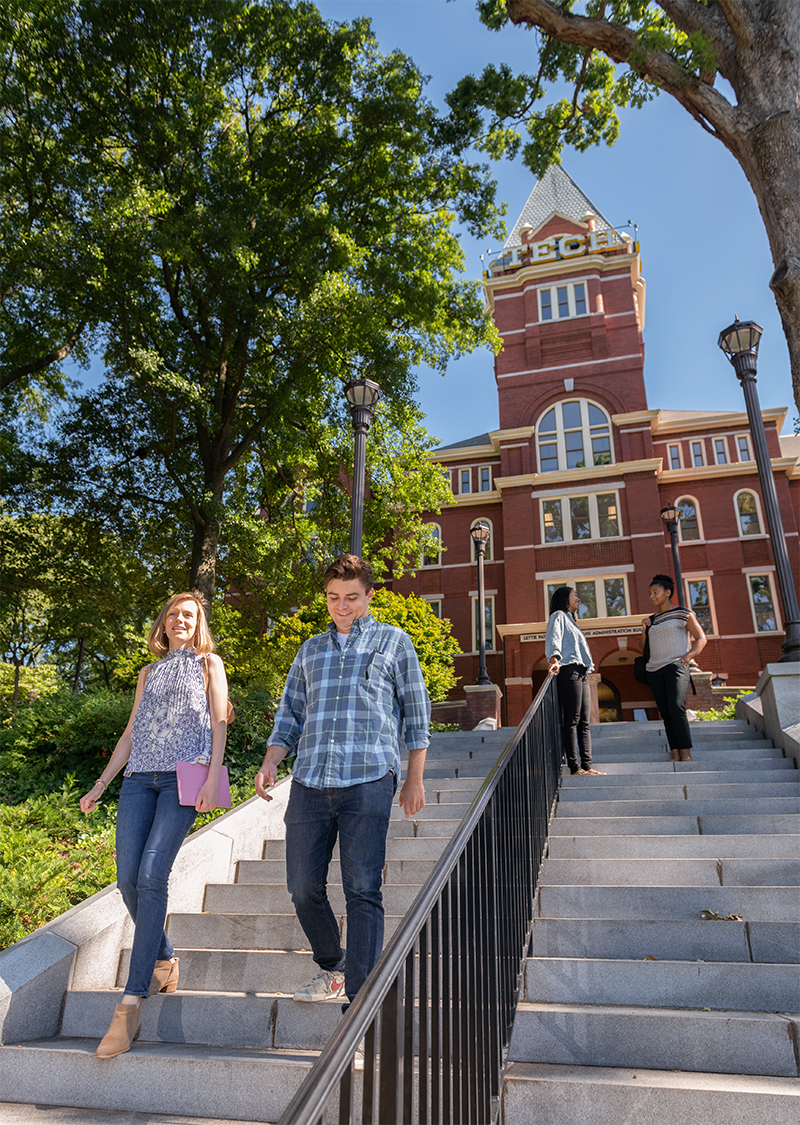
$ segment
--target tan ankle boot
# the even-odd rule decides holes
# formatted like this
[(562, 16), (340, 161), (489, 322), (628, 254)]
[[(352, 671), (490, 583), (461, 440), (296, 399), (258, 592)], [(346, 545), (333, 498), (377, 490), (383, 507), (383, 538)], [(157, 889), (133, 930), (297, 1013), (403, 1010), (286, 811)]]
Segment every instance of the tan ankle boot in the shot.
[(170, 993), (175, 992), (177, 988), (179, 972), (178, 961), (177, 957), (171, 960), (157, 960), (149, 988), (148, 996), (159, 992)]
[(115, 1008), (109, 1029), (96, 1050), (96, 1058), (112, 1058), (129, 1050), (132, 1044), (139, 1036), (142, 1022), (140, 1006), (132, 1004), (118, 1004)]

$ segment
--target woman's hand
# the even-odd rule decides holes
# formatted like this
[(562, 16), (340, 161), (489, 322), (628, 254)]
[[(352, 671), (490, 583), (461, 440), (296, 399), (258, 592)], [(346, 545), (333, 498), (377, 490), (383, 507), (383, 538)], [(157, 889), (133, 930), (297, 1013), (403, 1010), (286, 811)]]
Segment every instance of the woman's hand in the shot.
[(81, 810), (84, 814), (90, 814), (95, 808), (106, 787), (102, 781), (98, 780), (92, 788), (81, 798), (79, 803)]
[(548, 675), (552, 676), (558, 674), (559, 668), (559, 662), (557, 658), (554, 658), (550, 663), (548, 667)]
[(217, 786), (209, 779), (204, 784), (199, 791), (196, 801), (195, 808), (198, 813), (210, 811), (217, 807)]

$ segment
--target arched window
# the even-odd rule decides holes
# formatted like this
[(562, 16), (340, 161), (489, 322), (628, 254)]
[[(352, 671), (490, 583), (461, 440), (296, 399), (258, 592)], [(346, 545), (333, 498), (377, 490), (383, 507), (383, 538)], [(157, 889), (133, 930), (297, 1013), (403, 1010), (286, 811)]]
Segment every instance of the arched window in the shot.
[(544, 413), (537, 426), (537, 444), (540, 473), (613, 464), (613, 453), (610, 418), (603, 409), (585, 399), (559, 402)]
[(435, 537), (438, 541), (440, 550), (436, 551), (434, 547), (428, 547), (422, 555), (421, 565), (425, 567), (436, 566), (441, 566), (441, 544), (442, 538), (440, 526), (434, 522), (426, 525), (429, 530)]
[[(490, 536), (485, 548), (484, 555), (484, 560), (488, 562), (493, 560), (493, 524), (491, 520), (486, 517), (482, 517), (473, 520), (469, 531), (479, 523), (486, 524), (490, 530)], [(474, 541), (470, 534), (471, 550), (471, 562), (477, 562), (477, 555)]]
[(685, 496), (676, 501), (676, 506), (682, 513), (682, 517), (678, 524), (679, 539), (682, 543), (702, 539), (699, 515), (699, 506), (693, 497)]
[(739, 533), (741, 537), (753, 535), (758, 535), (762, 533), (758, 497), (751, 491), (741, 491), (735, 495), (735, 501), (739, 527)]

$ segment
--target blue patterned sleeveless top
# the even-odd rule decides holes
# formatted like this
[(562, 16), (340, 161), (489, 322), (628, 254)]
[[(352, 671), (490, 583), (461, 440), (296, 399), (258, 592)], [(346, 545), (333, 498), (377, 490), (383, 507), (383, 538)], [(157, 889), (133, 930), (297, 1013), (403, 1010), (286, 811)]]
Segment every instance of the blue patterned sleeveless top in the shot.
[(171, 650), (153, 665), (148, 673), (143, 694), (131, 730), (131, 754), (125, 773), (175, 770), (177, 761), (208, 764), (211, 757), (211, 725), (204, 678), (200, 660), (193, 648)]

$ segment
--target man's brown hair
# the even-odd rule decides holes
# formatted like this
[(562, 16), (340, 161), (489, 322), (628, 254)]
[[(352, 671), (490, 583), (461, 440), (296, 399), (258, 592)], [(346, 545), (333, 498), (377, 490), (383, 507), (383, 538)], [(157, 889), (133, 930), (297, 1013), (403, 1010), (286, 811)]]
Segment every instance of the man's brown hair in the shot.
[(357, 556), (348, 553), (340, 556), (329, 564), (324, 574), (324, 585), (326, 589), (330, 581), (335, 580), (351, 581), (358, 580), (362, 585), (366, 593), (374, 588), (374, 576), (373, 571), (369, 563)]

